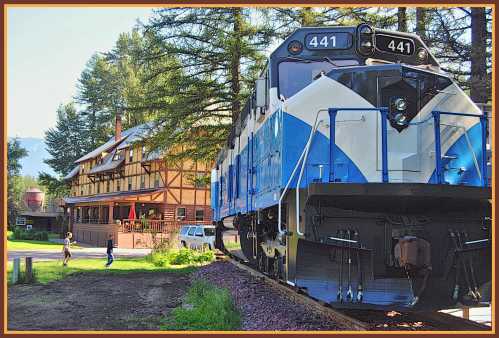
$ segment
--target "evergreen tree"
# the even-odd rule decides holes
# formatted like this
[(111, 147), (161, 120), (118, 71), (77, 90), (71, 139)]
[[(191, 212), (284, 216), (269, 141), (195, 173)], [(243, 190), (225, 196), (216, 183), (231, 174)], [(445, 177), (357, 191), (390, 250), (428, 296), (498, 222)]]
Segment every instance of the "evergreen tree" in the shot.
[(90, 150), (85, 148), (84, 138), (86, 134), (83, 126), (81, 114), (78, 113), (73, 103), (68, 104), (62, 105), (58, 108), (57, 115), (57, 120), (55, 128), (49, 129), (45, 134), (45, 142), (47, 146), (47, 151), (52, 157), (44, 161), (59, 175), (64, 176), (68, 174), (75, 166), (74, 162)]
[(470, 14), (471, 18), (471, 63), (470, 92), (470, 96), (473, 101), (480, 103), (487, 103), (489, 98), (487, 94), (487, 53), (486, 44), (487, 38), (486, 15), (485, 8), (477, 7), (473, 7)]
[[(474, 87), (479, 88), (480, 96), (474, 90), (472, 100), (486, 102), (491, 99), (491, 17), (491, 8), (481, 9), (476, 8), (472, 11), (468, 8), (434, 8), (426, 10), (427, 20), (427, 41), (437, 59), (441, 62), (443, 70), (451, 74), (462, 88), (469, 91)], [(473, 79), (482, 79), (480, 84), (472, 84)], [(471, 13), (477, 13), (476, 17)], [(469, 35), (472, 37), (470, 42)]]
[(397, 30), (401, 32), (407, 32), (408, 30), (407, 10), (407, 8), (405, 7), (398, 7), (397, 12), (397, 23), (398, 25)]
[(95, 54), (88, 62), (81, 74), (77, 85), (78, 93), (74, 100), (82, 106), (81, 117), (82, 123), (81, 128), (86, 131), (84, 139), (86, 142), (85, 149), (93, 149), (97, 147), (108, 140), (112, 131), (112, 115), (109, 111), (108, 92), (114, 90), (110, 80), (111, 77), (109, 67), (104, 58), (100, 54)]
[(7, 170), (8, 192), (7, 197), (8, 221), (8, 225), (11, 226), (15, 225), (16, 218), (19, 210), (21, 207), (20, 201), (22, 201), (22, 196), (23, 192), (20, 177), (20, 172), (22, 168), (20, 161), (23, 158), (28, 156), (27, 150), (21, 146), (20, 141), (16, 138), (8, 141), (7, 162)]
[(40, 173), (38, 179), (40, 183), (45, 187), (51, 195), (58, 196), (64, 195), (67, 191), (67, 187), (62, 178), (70, 172), (75, 166), (74, 162), (90, 150), (89, 145), (84, 139), (89, 135), (85, 128), (81, 114), (78, 113), (73, 103), (69, 103), (58, 107), (56, 127), (48, 130), (45, 134), (45, 142), (47, 146), (47, 151), (52, 157), (44, 161), (57, 173), (58, 177), (54, 177), (44, 172)]
[[(256, 78), (263, 67), (265, 60), (264, 50), (270, 45), (272, 34), (263, 17), (259, 21), (254, 20), (255, 11), (243, 8), (169, 8), (157, 11), (154, 17), (145, 27), (146, 34), (154, 36), (152, 48), (147, 48), (146, 59), (160, 59), (166, 56), (174, 56), (178, 61), (173, 87), (166, 94), (173, 99), (164, 104), (155, 119), (156, 125), (160, 126), (151, 141), (151, 147), (167, 150), (174, 145), (184, 147), (179, 151), (168, 154), (172, 157), (181, 157), (186, 156), (196, 159), (212, 160), (226, 137), (232, 121), (239, 115), (243, 102), (248, 95)], [(163, 72), (172, 71), (170, 67)]]

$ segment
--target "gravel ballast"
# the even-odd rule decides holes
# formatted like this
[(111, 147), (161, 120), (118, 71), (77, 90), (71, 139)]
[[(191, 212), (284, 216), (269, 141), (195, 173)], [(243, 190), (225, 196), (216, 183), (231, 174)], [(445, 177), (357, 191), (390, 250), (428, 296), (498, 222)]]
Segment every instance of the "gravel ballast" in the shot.
[(228, 289), (232, 295), (236, 306), (241, 313), (242, 325), (241, 330), (290, 330), (294, 331), (305, 330), (340, 330), (337, 324), (326, 317), (301, 305), (294, 302), (281, 293), (264, 282), (239, 269), (228, 261), (218, 261), (203, 267), (191, 274), (191, 279), (204, 279), (219, 287)]

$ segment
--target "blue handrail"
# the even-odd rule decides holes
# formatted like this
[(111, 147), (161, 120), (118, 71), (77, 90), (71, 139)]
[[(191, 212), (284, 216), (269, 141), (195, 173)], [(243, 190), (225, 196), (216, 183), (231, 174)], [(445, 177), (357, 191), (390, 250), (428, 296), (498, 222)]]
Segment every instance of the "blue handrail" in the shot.
[(435, 143), (436, 169), (437, 183), (441, 184), (444, 183), (442, 159), (441, 158), (441, 151), (440, 128), (440, 115), (464, 116), (465, 117), (475, 117), (480, 119), (481, 129), (481, 151), (482, 155), (481, 172), (481, 183), (482, 187), (488, 187), (487, 168), (487, 152), (486, 147), (487, 137), (486, 133), (487, 129), (487, 113), (485, 112), (481, 115), (477, 114), (463, 113), (450, 112), (442, 111), (431, 111), (434, 119)]
[[(380, 107), (378, 108), (328, 108), (330, 119), (330, 149), (329, 160), (330, 166), (329, 181), (334, 183), (335, 179), (334, 165), (335, 155), (335, 141), (336, 119), (338, 111), (378, 111), (381, 116), (382, 158), (382, 183), (389, 183), (388, 166), (387, 123), (389, 111), (387, 107)], [(440, 120), (440, 115), (447, 115), (479, 118), (481, 123), (482, 153), (481, 173), (482, 185), (485, 188), (488, 184), (487, 171), (486, 146), (487, 114), (485, 111), (482, 115), (476, 114), (439, 111), (432, 111), (430, 116), (432, 116), (434, 121), (435, 152), (436, 162), (436, 176), (438, 184), (444, 184), (444, 176), (442, 160), (441, 147)], [(428, 119), (422, 122), (426, 122), (430, 119)]]

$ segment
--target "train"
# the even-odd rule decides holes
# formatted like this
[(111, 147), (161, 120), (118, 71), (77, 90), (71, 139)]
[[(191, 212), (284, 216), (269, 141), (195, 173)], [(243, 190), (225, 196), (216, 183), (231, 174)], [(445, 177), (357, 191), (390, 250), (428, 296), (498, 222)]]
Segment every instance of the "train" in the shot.
[(256, 269), (309, 296), (337, 308), (418, 311), (431, 311), (448, 308), (490, 305), (492, 285), (491, 152), (489, 143), (488, 114), (480, 109), (442, 68), (425, 43), (416, 34), (380, 29), (364, 23), (357, 26), (303, 27), (294, 31), (272, 52), (240, 114), (232, 125), (227, 141), (218, 154), (211, 175), (211, 204), (216, 232), (215, 247), (244, 261)]

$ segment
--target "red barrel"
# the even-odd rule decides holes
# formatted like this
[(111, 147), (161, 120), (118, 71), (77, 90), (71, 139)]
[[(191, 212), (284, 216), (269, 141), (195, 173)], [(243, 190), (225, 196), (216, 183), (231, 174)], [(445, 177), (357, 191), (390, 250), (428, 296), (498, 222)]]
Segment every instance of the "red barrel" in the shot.
[(25, 192), (24, 197), (24, 201), (26, 205), (29, 209), (33, 211), (37, 211), (41, 210), (43, 203), (45, 193), (40, 190), (36, 188), (30, 188)]

